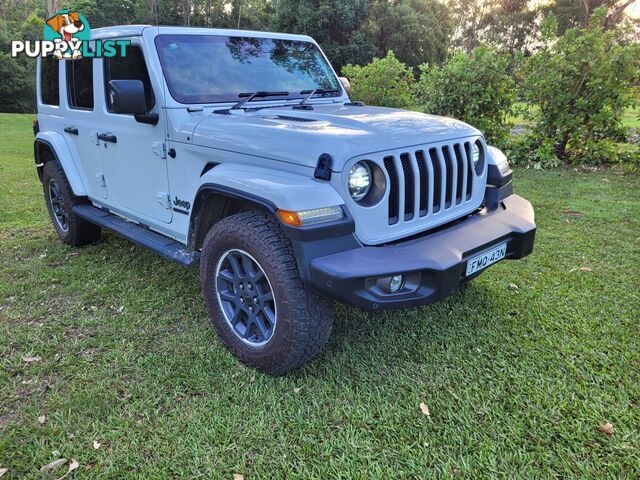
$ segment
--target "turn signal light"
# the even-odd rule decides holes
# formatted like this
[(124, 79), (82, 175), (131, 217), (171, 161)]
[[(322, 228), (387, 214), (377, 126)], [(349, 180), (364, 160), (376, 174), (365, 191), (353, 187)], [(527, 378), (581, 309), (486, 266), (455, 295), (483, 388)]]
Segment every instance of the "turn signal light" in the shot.
[(279, 217), (285, 224), (296, 227), (302, 227), (302, 222), (296, 212), (284, 210), (276, 210)]

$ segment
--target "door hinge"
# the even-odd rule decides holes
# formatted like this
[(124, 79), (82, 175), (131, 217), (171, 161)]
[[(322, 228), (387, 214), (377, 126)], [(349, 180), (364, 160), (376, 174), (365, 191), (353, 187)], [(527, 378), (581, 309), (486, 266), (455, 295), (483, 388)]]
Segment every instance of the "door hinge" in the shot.
[(104, 187), (106, 186), (106, 182), (104, 174), (100, 173), (99, 172), (96, 176), (98, 184), (100, 187)]
[(158, 192), (157, 195), (157, 200), (164, 208), (169, 209), (171, 208), (171, 201), (170, 196), (168, 193), (164, 192)]
[(160, 158), (165, 159), (167, 155), (167, 151), (165, 142), (153, 142), (152, 144), (152, 148), (155, 155), (159, 156)]

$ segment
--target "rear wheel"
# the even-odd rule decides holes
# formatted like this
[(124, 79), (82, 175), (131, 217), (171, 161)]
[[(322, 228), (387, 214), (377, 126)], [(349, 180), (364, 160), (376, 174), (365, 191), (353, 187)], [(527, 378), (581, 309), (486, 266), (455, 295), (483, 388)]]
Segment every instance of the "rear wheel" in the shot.
[(203, 245), (200, 270), (203, 295), (215, 329), (226, 347), (244, 362), (270, 374), (282, 374), (307, 362), (320, 352), (329, 337), (332, 324), (332, 317), (328, 300), (307, 289), (301, 281), (291, 245), (275, 219), (267, 213), (255, 211), (237, 214), (217, 222), (207, 235)]
[(74, 246), (81, 246), (97, 241), (102, 233), (100, 227), (77, 216), (72, 211), (73, 206), (83, 203), (81, 199), (75, 196), (59, 163), (52, 159), (44, 165), (43, 172), (43, 186), (45, 201), (53, 226), (61, 240), (65, 243)]

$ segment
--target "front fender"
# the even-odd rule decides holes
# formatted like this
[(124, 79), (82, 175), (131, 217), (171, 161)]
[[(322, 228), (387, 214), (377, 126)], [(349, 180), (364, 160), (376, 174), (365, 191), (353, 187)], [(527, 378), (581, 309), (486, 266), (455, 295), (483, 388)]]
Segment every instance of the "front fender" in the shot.
[(345, 204), (340, 196), (330, 184), (305, 176), (265, 167), (223, 163), (213, 168), (202, 176), (199, 191), (209, 186), (218, 187), (245, 194), (247, 198), (259, 201), (272, 210), (279, 209), (296, 211), (340, 205)]
[(55, 132), (38, 132), (34, 142), (34, 148), (36, 155), (36, 163), (39, 164), (43, 162), (43, 159), (37, 157), (37, 149), (38, 143), (46, 144), (52, 152), (55, 159), (59, 162), (63, 169), (75, 196), (86, 196), (87, 192), (84, 180), (74, 161), (72, 153), (63, 135)]

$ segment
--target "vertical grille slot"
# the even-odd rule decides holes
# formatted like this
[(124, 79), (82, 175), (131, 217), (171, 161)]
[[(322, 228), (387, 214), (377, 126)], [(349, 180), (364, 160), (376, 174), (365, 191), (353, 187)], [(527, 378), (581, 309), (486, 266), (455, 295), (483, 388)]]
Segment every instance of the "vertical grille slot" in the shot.
[(463, 189), (466, 183), (465, 181), (467, 177), (467, 170), (461, 149), (461, 145), (457, 143), (453, 146), (456, 159), (458, 175), (457, 176), (456, 203), (457, 204), (462, 203), (463, 199)]
[(419, 206), (419, 216), (422, 217), (426, 215), (428, 211), (429, 190), (428, 183), (429, 176), (424, 153), (423, 151), (416, 151), (415, 155), (418, 167), (420, 191)]
[(470, 142), (465, 142), (464, 146), (464, 150), (466, 154), (466, 161), (468, 173), (467, 177), (466, 190), (466, 198), (469, 199), (472, 197), (473, 178), (474, 172), (472, 157), (471, 145)]
[(452, 207), (452, 199), (454, 180), (454, 168), (452, 159), (449, 150), (448, 146), (444, 145), (441, 150), (444, 158), (446, 171), (446, 185), (445, 204), (444, 209)]
[(415, 197), (414, 184), (414, 174), (408, 152), (400, 154), (400, 160), (404, 178), (404, 220), (407, 221), (412, 219), (414, 215), (414, 201)]
[(433, 184), (433, 213), (437, 213), (440, 209), (441, 205), (441, 198), (442, 170), (440, 166), (440, 162), (438, 157), (436, 148), (429, 148), (429, 154), (430, 158), (433, 169), (433, 175), (434, 179)]
[(384, 158), (384, 165), (389, 177), (389, 185), (388, 213), (389, 225), (394, 224), (398, 222), (399, 214), (399, 196), (398, 175), (395, 168), (394, 159), (391, 155)]

